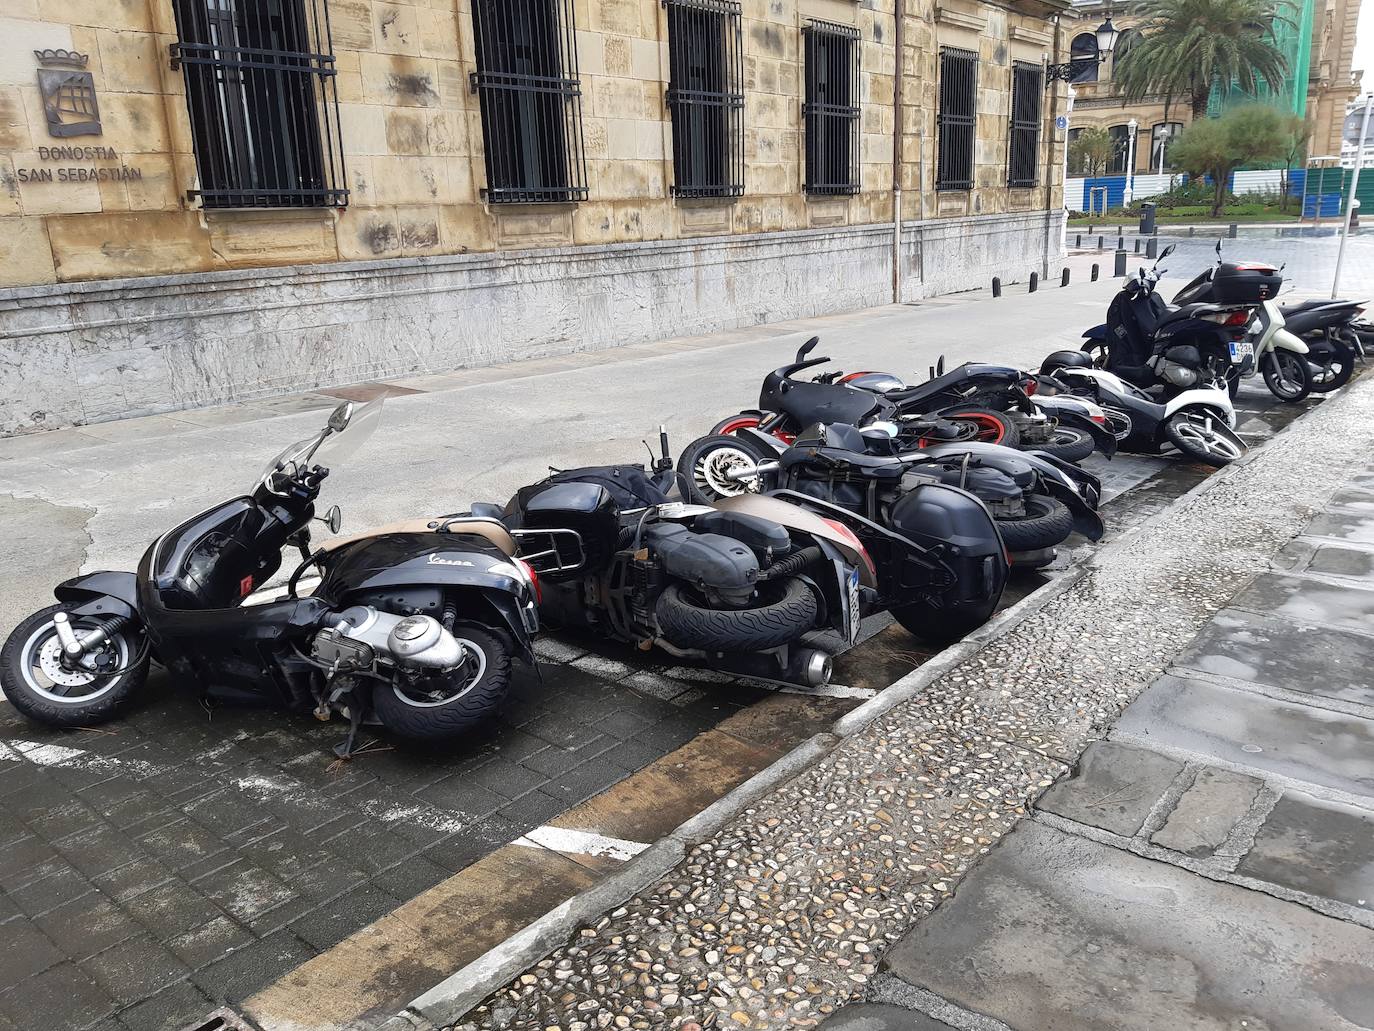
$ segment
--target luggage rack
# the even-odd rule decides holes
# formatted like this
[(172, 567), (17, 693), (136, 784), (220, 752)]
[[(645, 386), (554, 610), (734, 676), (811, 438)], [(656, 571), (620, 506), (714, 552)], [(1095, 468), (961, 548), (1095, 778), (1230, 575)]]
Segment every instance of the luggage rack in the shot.
[(571, 529), (515, 529), (510, 533), (521, 546), (519, 557), (540, 574), (558, 574), (575, 572), (586, 565), (586, 555), (581, 534)]

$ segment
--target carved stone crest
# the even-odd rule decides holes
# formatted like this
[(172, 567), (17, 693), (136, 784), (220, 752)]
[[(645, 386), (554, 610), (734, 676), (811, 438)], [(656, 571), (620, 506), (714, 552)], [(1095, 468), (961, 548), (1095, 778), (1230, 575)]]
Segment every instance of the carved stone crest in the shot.
[(102, 130), (93, 75), (87, 69), (88, 55), (62, 49), (34, 50), (39, 63), (38, 82), (50, 135), (59, 138), (101, 134)]

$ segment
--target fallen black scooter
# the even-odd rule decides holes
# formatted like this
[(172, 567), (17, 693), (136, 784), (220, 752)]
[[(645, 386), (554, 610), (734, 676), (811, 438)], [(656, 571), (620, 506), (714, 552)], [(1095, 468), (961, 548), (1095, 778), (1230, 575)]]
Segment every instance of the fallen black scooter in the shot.
[(828, 362), (830, 358), (807, 358), (820, 341), (813, 336), (797, 351), (794, 362), (767, 374), (760, 390), (759, 409), (745, 411), (717, 423), (711, 433), (724, 436), (755, 427), (790, 442), (804, 428), (817, 423), (838, 423), (863, 427), (890, 422), (903, 447), (910, 450), (933, 444), (973, 441), (1044, 451), (1073, 462), (1087, 457), (1104, 434), (1073, 408), (1049, 414), (1030, 400), (1036, 384), (1033, 376), (1012, 367), (970, 362), (945, 373), (942, 359), (927, 382), (910, 387), (889, 373), (828, 371), (808, 381), (797, 378), (799, 372)]
[(981, 500), (992, 516), (1016, 568), (1034, 568), (1054, 560), (1055, 548), (1076, 530), (1096, 541), (1104, 530), (1096, 510), (1101, 485), (1091, 474), (1054, 458), (976, 442), (932, 446), (917, 452), (903, 452), (897, 442), (879, 428), (859, 429), (843, 424), (817, 425), (807, 429), (790, 445), (761, 430), (744, 429), (731, 436), (710, 435), (685, 447), (679, 462), (679, 475), (692, 499), (707, 502), (749, 493), (785, 489), (818, 497), (886, 526), (895, 503), (927, 484), (940, 483), (968, 491)]
[[(330, 468), (358, 446), (380, 416), (380, 400), (355, 411), (353, 403), (341, 404), (318, 435), (289, 447), (271, 463), (250, 494), (215, 505), (159, 537), (144, 554), (136, 572), (96, 572), (62, 583), (53, 591), (59, 602), (28, 617), (13, 631), (0, 653), (0, 681), (5, 695), (25, 717), (54, 726), (84, 728), (114, 718), (132, 701), (154, 661), (166, 666), (180, 688), (193, 689), (208, 700), (261, 703), (347, 720), (351, 730), (337, 752), (346, 756), (362, 723), (378, 723), (400, 737), (429, 742), (452, 740), (495, 712), (507, 691), (512, 655), (533, 663), (531, 639), (539, 623), (530, 573), (514, 556), (516, 543), (500, 525), (482, 521), (412, 522), (332, 541), (311, 554), (309, 545), (315, 500)], [(298, 547), (304, 559), (291, 578), (284, 598), (252, 604), (249, 597), (278, 571), (287, 545)], [(302, 574), (315, 566), (322, 577), (308, 598), (296, 595)], [(336, 533), (341, 517), (335, 506), (323, 520)]]

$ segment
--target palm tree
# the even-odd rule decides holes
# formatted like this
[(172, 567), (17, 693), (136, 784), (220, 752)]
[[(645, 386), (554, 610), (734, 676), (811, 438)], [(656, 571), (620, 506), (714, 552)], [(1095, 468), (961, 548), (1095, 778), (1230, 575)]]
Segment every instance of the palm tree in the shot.
[(1189, 95), (1194, 120), (1205, 117), (1214, 82), (1236, 81), (1243, 91), (1253, 96), (1257, 93), (1260, 79), (1276, 87), (1288, 73), (1288, 61), (1275, 42), (1272, 30), (1277, 23), (1291, 24), (1289, 0), (1144, 0), (1134, 9), (1141, 19), (1135, 26), (1142, 36), (1121, 59), (1114, 75), (1128, 100), (1137, 101), (1149, 94)]

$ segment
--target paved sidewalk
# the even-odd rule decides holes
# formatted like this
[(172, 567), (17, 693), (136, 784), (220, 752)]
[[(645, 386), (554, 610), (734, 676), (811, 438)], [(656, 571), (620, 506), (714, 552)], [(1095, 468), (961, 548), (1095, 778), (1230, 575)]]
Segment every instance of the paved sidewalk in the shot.
[[(1374, 712), (1366, 681), (1374, 592), (1357, 582), (1371, 569), (1370, 476), (1363, 471), (1374, 443), (1374, 381), (1364, 380), (1297, 423), (1245, 463), (1098, 554), (1075, 583), (970, 657), (842, 742), (820, 763), (750, 806), (724, 829), (688, 849), (684, 861), (495, 992), (455, 1026), (471, 1029), (646, 1027), (806, 1028), (864, 996), (914, 1012), (862, 1011), (839, 1018), (841, 1027), (929, 1028), (931, 1015), (956, 1028), (1368, 1028), (1374, 1008), (1374, 935), (1367, 856), (1374, 791)], [(424, 1017), (444, 1017), (443, 988), (424, 999)]]

